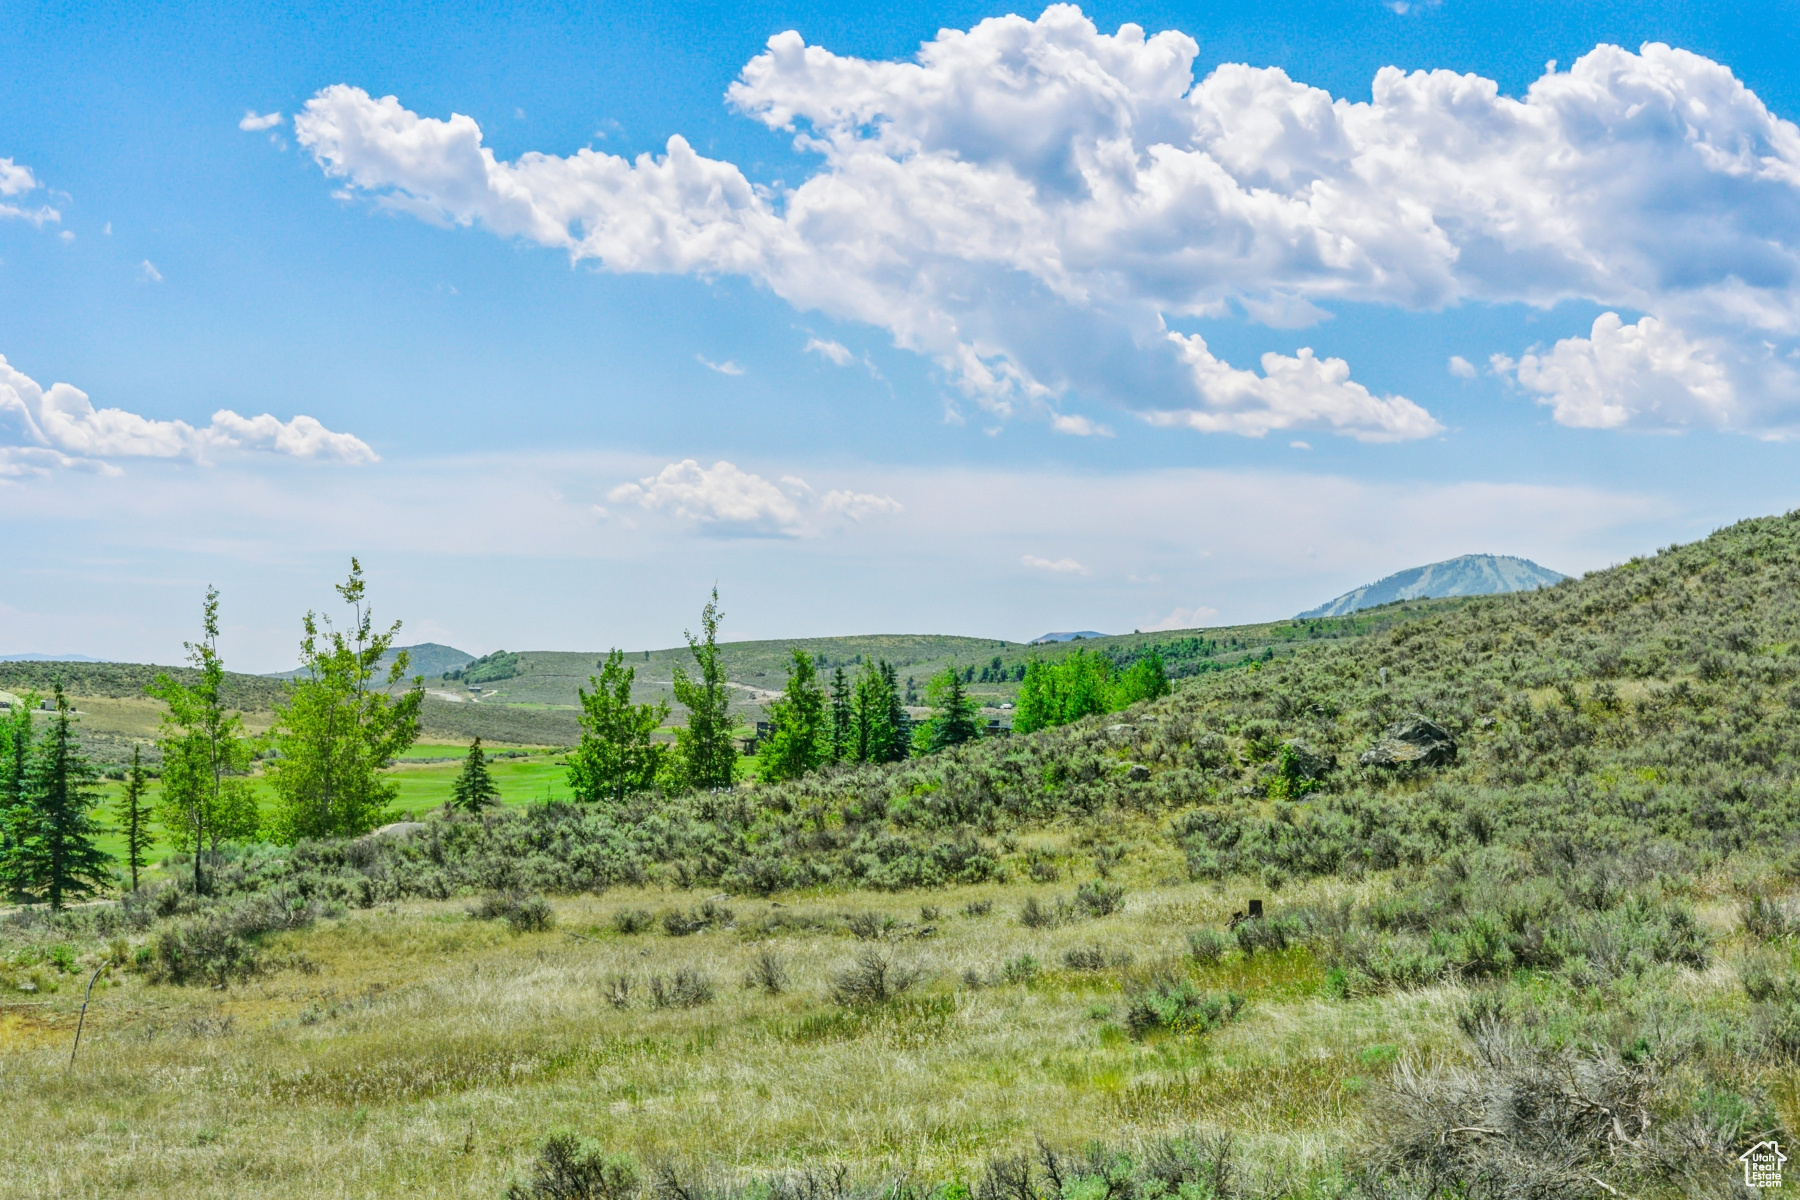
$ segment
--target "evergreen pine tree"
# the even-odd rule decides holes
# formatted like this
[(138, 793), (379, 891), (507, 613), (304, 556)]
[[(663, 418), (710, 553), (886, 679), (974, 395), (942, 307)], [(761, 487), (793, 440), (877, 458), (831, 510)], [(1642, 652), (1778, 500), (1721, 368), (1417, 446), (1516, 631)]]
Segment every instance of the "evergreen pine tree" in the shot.
[(473, 739), (461, 771), (453, 783), (451, 807), (474, 816), (484, 808), (497, 804), (499, 799), (499, 790), (493, 782), (481, 744), (481, 740), (478, 736)]
[(834, 670), (831, 686), (829, 734), (830, 744), (829, 760), (834, 763), (839, 763), (852, 756), (854, 727), (851, 685), (841, 663)]
[(109, 882), (109, 857), (94, 845), (94, 839), (101, 831), (91, 814), (97, 799), (97, 773), (81, 751), (75, 736), (68, 702), (59, 682), (55, 690), (56, 716), (34, 749), (26, 775), (22, 808), (13, 841), (0, 868), (10, 892), (27, 899), (47, 901), (53, 911), (59, 911), (67, 898), (89, 895)]
[(865, 661), (858, 673), (852, 692), (852, 732), (850, 756), (856, 762), (883, 762), (892, 736), (890, 714), (883, 678), (873, 662)]
[(908, 757), (911, 748), (912, 730), (912, 718), (905, 708), (903, 694), (900, 689), (896, 667), (883, 659), (879, 665), (886, 692), (888, 708), (888, 724), (891, 732), (886, 754), (881, 761), (899, 761)]
[(117, 805), (117, 825), (125, 840), (126, 852), (124, 861), (130, 872), (131, 891), (137, 891), (139, 884), (139, 872), (147, 863), (145, 852), (154, 843), (155, 838), (149, 827), (150, 812), (146, 799), (148, 783), (141, 761), (141, 749), (134, 745), (131, 763)]
[(953, 667), (933, 679), (928, 687), (928, 699), (934, 710), (926, 743), (933, 752), (975, 740), (979, 735), (976, 705), (966, 692), (963, 679)]
[(0, 716), (0, 856), (12, 845), (15, 837), (14, 826), (23, 816), (26, 777), (31, 757), (33, 734), (31, 711), (37, 701), (36, 694), (28, 692), (20, 698), (20, 703)]

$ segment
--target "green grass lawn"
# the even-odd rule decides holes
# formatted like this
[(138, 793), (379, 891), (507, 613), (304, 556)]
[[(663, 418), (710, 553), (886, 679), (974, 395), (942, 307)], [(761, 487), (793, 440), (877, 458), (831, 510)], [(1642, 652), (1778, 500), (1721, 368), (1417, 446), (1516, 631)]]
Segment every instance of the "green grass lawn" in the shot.
[[(413, 746), (387, 774), (400, 788), (393, 809), (394, 819), (405, 819), (442, 806), (449, 797), (467, 747), (449, 744), (423, 744)], [(515, 805), (571, 798), (562, 754), (548, 753), (537, 757), (490, 759), (490, 774), (500, 790), (502, 805)], [(122, 784), (108, 779), (99, 789), (102, 800), (97, 816), (105, 831), (96, 844), (106, 853), (120, 858), (124, 852), (124, 837), (115, 827), (116, 804)], [(273, 815), (275, 800), (271, 787), (259, 776), (254, 781), (265, 820)], [(148, 855), (155, 862), (170, 852), (161, 836), (161, 826), (152, 822), (158, 841)], [(160, 795), (153, 783), (148, 800), (153, 809)]]

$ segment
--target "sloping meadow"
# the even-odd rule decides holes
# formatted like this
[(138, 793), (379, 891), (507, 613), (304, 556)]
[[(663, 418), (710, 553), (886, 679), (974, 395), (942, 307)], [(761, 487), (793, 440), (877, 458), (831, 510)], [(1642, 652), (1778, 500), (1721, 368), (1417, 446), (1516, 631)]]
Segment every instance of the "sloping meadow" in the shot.
[[(177, 998), (208, 982), (228, 996), (380, 969), (323, 953), (357, 928), (391, 929), (397, 963), (416, 954), (417, 930), (481, 929), (481, 946), (600, 946), (592, 979), (528, 1015), (498, 991), (483, 1027), (530, 1050), (457, 1054), (428, 1073), (432, 1098), (508, 1088), (502, 1062), (564, 1089), (600, 1070), (593, 1046), (635, 1026), (619, 1013), (682, 1031), (655, 1053), (697, 1056), (758, 1029), (789, 1046), (851, 1046), (818, 1086), (850, 1094), (929, 1045), (957, 1044), (932, 1098), (909, 1090), (852, 1138), (797, 1134), (770, 1090), (776, 1059), (722, 1057), (736, 1074), (664, 1102), (665, 1117), (733, 1096), (730, 1138), (699, 1130), (679, 1147), (634, 1131), (629, 1098), (557, 1107), (559, 1124), (522, 1114), (502, 1153), (518, 1194), (542, 1196), (964, 1190), (984, 1200), (1317, 1193), (1498, 1196), (1726, 1195), (1737, 1153), (1794, 1125), (1800, 1052), (1800, 919), (1790, 898), (1800, 859), (1795, 769), (1800, 732), (1800, 518), (1746, 521), (1708, 539), (1533, 593), (1477, 599), (1384, 630), (1190, 680), (1167, 700), (1029, 736), (990, 740), (889, 767), (829, 770), (791, 783), (639, 800), (611, 809), (543, 805), (348, 842), (248, 849), (217, 866), (213, 896), (164, 891), (6, 930), (14, 979), (55, 983), (50, 955), (115, 959), (125, 987)], [(311, 1036), (278, 1043), (304, 1061), (277, 1074), (306, 1106), (339, 1103)], [(976, 1078), (1008, 1078), (1041, 1102), (980, 1116)], [(356, 1102), (385, 1111), (424, 1101), (390, 1079)], [(953, 1038), (973, 1004), (1003, 1043)], [(1434, 749), (1410, 759), (1380, 750), (1422, 730)], [(1282, 1118), (1256, 1113), (1259, 1060)], [(728, 965), (685, 962), (699, 945), (732, 947)], [(471, 934), (446, 935), (443, 963), (474, 952)], [(352, 1037), (339, 1070), (376, 1068)], [(993, 1002), (1013, 995), (1057, 998), (1050, 1011)], [(561, 1028), (592, 1005), (602, 1025)]]

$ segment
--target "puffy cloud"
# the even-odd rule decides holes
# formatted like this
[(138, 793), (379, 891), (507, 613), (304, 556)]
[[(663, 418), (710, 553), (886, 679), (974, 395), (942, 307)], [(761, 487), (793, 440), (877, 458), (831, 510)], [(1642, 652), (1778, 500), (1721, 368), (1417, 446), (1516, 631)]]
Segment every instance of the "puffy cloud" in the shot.
[(785, 475), (777, 484), (722, 460), (705, 469), (692, 459), (666, 465), (657, 474), (613, 488), (606, 497), (612, 503), (669, 515), (721, 536), (799, 537), (819, 532), (819, 517), (839, 517), (853, 521), (902, 512), (904, 507), (890, 496), (834, 490), (819, 496), (803, 479)]
[(1227, 63), (1195, 82), (1196, 42), (1178, 31), (1101, 33), (1077, 8), (1058, 4), (1034, 21), (1012, 15), (941, 33), (909, 61), (858, 60), (780, 33), (744, 67), (728, 98), (746, 116), (792, 136), (820, 165), (796, 187), (759, 190), (734, 165), (698, 155), (682, 137), (633, 160), (592, 151), (497, 160), (471, 117), (428, 118), (344, 84), (323, 89), (295, 119), (295, 133), (329, 175), (389, 206), (446, 224), (477, 224), (619, 270), (751, 275), (796, 306), (885, 328), (897, 345), (926, 355), (971, 398), (994, 413), (1056, 414), (1063, 396), (1091, 396), (1194, 429), (1251, 434), (1306, 425), (1375, 441), (1431, 436), (1439, 424), (1405, 397), (1376, 397), (1337, 360), (1281, 355), (1259, 375), (1220, 362), (1196, 339), (1168, 333), (1165, 318), (1246, 314), (1275, 328), (1308, 325), (1345, 300), (1428, 309), (1470, 300), (1551, 305), (1570, 298), (1647, 313), (1712, 346), (1736, 390), (1735, 429), (1785, 422), (1787, 375), (1758, 365), (1766, 342), (1779, 358), (1800, 343), (1800, 134), (1716, 61), (1663, 45), (1595, 48), (1564, 72), (1551, 67), (1518, 99), (1477, 75), (1382, 68), (1366, 103), (1337, 98), (1274, 70)]
[(1504, 355), (1492, 356), (1494, 371), (1511, 377), (1553, 409), (1554, 420), (1565, 426), (1608, 429), (1630, 426), (1668, 429), (1698, 425), (1732, 428), (1740, 423), (1738, 398), (1730, 375), (1710, 350), (1688, 339), (1681, 331), (1646, 315), (1633, 325), (1625, 325), (1617, 313), (1607, 312), (1596, 318), (1589, 337), (1563, 338), (1546, 354), (1526, 353), (1517, 362)]
[[(9, 158), (0, 158), (0, 198), (20, 197), (39, 188), (41, 184), (29, 167)], [(41, 205), (34, 209), (0, 201), (0, 219), (17, 219), (27, 221), (41, 228), (44, 224), (60, 222), (60, 212), (47, 205)]]
[(47, 469), (78, 467), (116, 473), (109, 460), (125, 458), (187, 458), (202, 462), (217, 451), (254, 450), (307, 459), (331, 459), (354, 464), (377, 462), (373, 449), (353, 435), (330, 431), (312, 417), (300, 415), (285, 423), (268, 414), (247, 418), (225, 408), (214, 413), (210, 424), (199, 429), (182, 421), (158, 421), (116, 408), (95, 409), (87, 393), (61, 382), (46, 391), (0, 356), (0, 418), (16, 426), (24, 445), (0, 445), (0, 477), (39, 473)]
[(1262, 357), (1263, 375), (1234, 368), (1213, 355), (1200, 335), (1170, 334), (1191, 374), (1202, 408), (1145, 413), (1146, 420), (1159, 425), (1183, 425), (1204, 432), (1230, 432), (1259, 437), (1272, 430), (1324, 426), (1366, 441), (1394, 441), (1418, 438), (1441, 432), (1442, 426), (1421, 407), (1401, 396), (1375, 397), (1364, 386), (1349, 379), (1349, 364), (1341, 358), (1318, 359), (1310, 348), (1302, 348), (1296, 358), (1267, 352)]
[(905, 507), (890, 496), (858, 493), (842, 490), (832, 490), (820, 497), (820, 505), (827, 512), (840, 513), (852, 520), (859, 521), (872, 516), (899, 514)]
[(849, 365), (855, 359), (855, 355), (845, 346), (835, 341), (810, 337), (803, 349), (803, 353), (815, 353), (841, 367)]
[(0, 158), (0, 196), (16, 196), (32, 190), (39, 186), (34, 174), (28, 166), (16, 163), (10, 158)]
[(1176, 607), (1169, 614), (1140, 627), (1144, 632), (1153, 632), (1204, 627), (1218, 616), (1218, 610), (1204, 605), (1191, 607)]
[(281, 125), (284, 119), (283, 114), (277, 111), (262, 115), (258, 115), (252, 110), (247, 110), (244, 116), (238, 123), (238, 128), (243, 131), (258, 132), (268, 130)]
[(1451, 355), (1448, 360), (1447, 368), (1450, 374), (1460, 379), (1474, 379), (1477, 374), (1477, 368), (1468, 360), (1459, 355)]
[(1021, 557), (1021, 564), (1027, 567), (1059, 574), (1074, 574), (1086, 576), (1091, 574), (1090, 568), (1071, 558), (1065, 558), (1057, 560), (1050, 560), (1034, 555), (1026, 554)]

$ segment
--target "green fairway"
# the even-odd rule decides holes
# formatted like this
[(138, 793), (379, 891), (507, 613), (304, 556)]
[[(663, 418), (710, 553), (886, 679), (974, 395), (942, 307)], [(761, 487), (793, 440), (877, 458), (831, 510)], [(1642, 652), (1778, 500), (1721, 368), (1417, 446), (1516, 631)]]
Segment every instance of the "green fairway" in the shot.
[[(442, 806), (449, 796), (467, 746), (441, 744), (414, 745), (386, 774), (398, 783), (399, 792), (392, 810), (393, 820), (406, 819)], [(527, 758), (490, 758), (490, 770), (504, 805), (512, 806), (549, 800), (567, 800), (571, 798), (562, 754), (554, 752)], [(102, 801), (96, 814), (105, 832), (95, 841), (102, 851), (117, 858), (124, 854), (124, 840), (114, 824), (118, 794), (123, 784), (107, 779), (98, 789)], [(275, 797), (267, 782), (259, 775), (254, 781), (265, 822), (273, 816)], [(171, 852), (158, 822), (151, 823), (158, 840), (148, 854), (153, 863)], [(154, 783), (147, 800), (153, 808), (159, 797)]]

